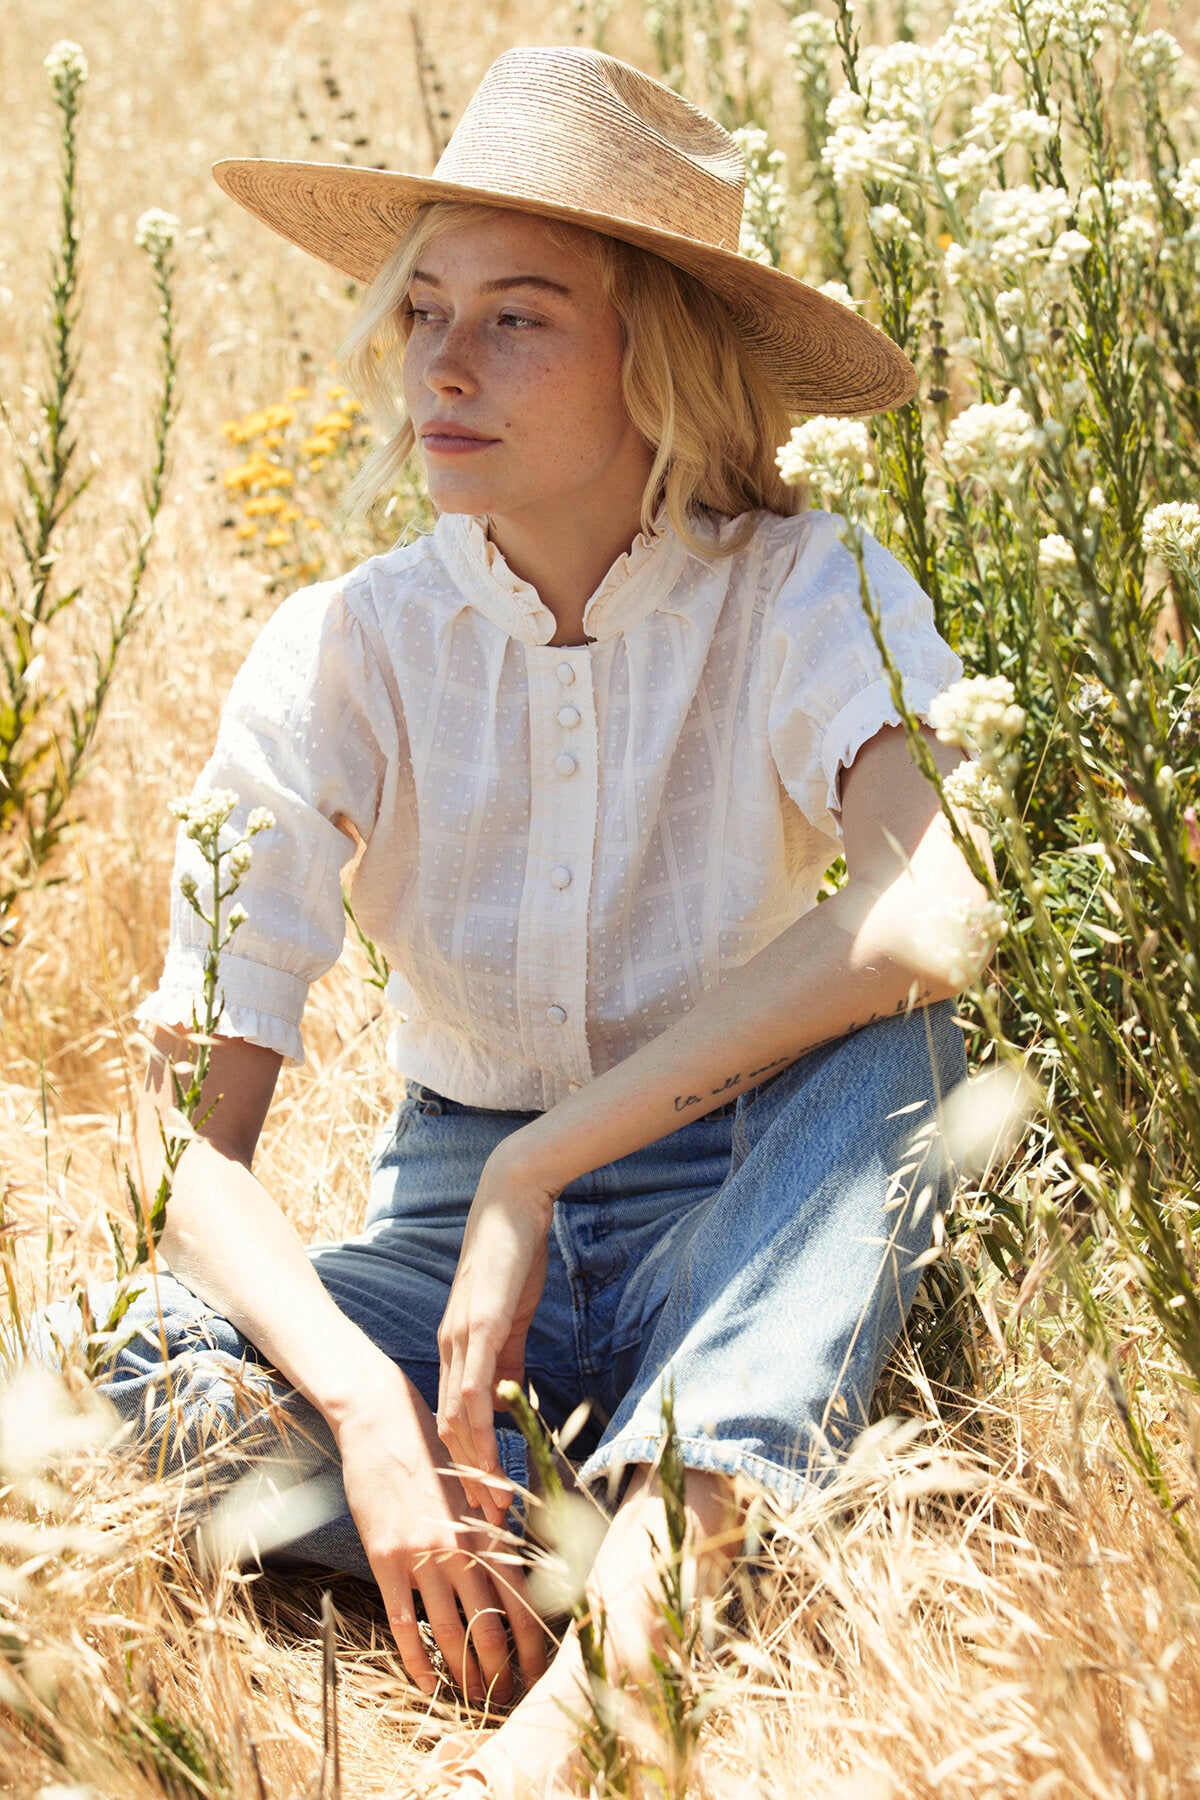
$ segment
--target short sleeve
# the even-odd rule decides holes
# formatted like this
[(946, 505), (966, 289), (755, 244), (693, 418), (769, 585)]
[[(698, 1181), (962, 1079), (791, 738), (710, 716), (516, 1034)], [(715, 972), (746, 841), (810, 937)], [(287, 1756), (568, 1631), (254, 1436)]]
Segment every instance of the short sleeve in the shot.
[[(841, 537), (841, 521), (828, 513), (812, 512), (788, 523), (799, 530), (796, 556), (775, 597), (766, 640), (771, 687), (767, 728), (772, 752), (784, 788), (814, 827), (836, 841), (840, 836), (840, 776), (866, 742), (885, 725), (900, 723), (883, 664), (862, 606), (858, 562)], [(902, 676), (906, 705), (924, 719), (935, 696), (962, 676), (962, 663), (936, 630), (931, 601), (910, 574), (869, 534), (863, 533), (866, 576), (878, 603), (884, 640)]]
[[(387, 782), (394, 780), (399, 722), (374, 645), (338, 583), (303, 590), (283, 603), (264, 627), (233, 683), (219, 726), (215, 747), (194, 791), (230, 789), (239, 799), (229, 825), (240, 832), (253, 808), (267, 808), (276, 823), (252, 839), (251, 866), (234, 898), (249, 914), (220, 960), (218, 991), (224, 1004), (217, 1030), (304, 1061), (300, 1024), (310, 984), (333, 966), (345, 935), (340, 871), (355, 852), (355, 838), (370, 839)], [(172, 881), (170, 943), (160, 984), (136, 1015), (143, 1025), (189, 1026), (202, 1012), (206, 928), (179, 888), (185, 873), (195, 878), (205, 910), (212, 913), (207, 866), (193, 843), (180, 832)]]

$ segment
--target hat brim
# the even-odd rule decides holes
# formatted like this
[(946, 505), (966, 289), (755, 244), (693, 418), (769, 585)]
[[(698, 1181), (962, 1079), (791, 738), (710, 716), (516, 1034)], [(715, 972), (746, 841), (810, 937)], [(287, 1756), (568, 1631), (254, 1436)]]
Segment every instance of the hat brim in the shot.
[(910, 361), (889, 337), (854, 312), (784, 272), (741, 255), (635, 221), (587, 211), (565, 204), (424, 177), (351, 166), (263, 159), (227, 159), (214, 164), (213, 174), (221, 189), (280, 236), (357, 282), (371, 283), (422, 206), (440, 200), (492, 206), (560, 220), (612, 236), (656, 254), (706, 283), (724, 303), (736, 328), (790, 410), (799, 413), (863, 416), (897, 407), (914, 396), (918, 377)]

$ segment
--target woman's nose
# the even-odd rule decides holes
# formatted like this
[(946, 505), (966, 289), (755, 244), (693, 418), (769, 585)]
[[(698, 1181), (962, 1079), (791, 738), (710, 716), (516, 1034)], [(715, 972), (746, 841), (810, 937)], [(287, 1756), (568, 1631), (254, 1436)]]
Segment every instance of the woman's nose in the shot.
[(445, 331), (425, 366), (424, 378), (428, 386), (436, 393), (451, 392), (475, 392), (478, 386), (476, 363), (467, 332), (451, 326)]

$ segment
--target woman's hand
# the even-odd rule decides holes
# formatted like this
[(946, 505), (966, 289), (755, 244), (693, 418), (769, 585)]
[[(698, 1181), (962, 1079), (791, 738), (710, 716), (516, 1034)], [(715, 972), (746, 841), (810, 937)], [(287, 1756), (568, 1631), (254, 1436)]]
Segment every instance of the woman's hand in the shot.
[(419, 1592), (432, 1633), (454, 1678), (473, 1702), (511, 1700), (513, 1683), (505, 1621), (507, 1617), (525, 1683), (531, 1685), (546, 1668), (544, 1629), (528, 1600), (522, 1569), (497, 1552), (486, 1525), (464, 1505), (460, 1483), (451, 1471), (428, 1408), (397, 1370), (395, 1392), (379, 1392), (339, 1420), (336, 1431), (347, 1501), (383, 1596), (393, 1634), (407, 1673), (426, 1694), (433, 1694), (438, 1680), (418, 1628), (414, 1597)]
[[(514, 1133), (486, 1163), (470, 1210), (456, 1274), (438, 1336), (441, 1363), (437, 1432), (457, 1466), (495, 1478), (501, 1473), (493, 1421), (497, 1381), (523, 1381), (525, 1340), (543, 1290), (547, 1267), (547, 1246), (556, 1192), (521, 1169), (520, 1133)], [(492, 1523), (502, 1522), (509, 1497), (503, 1480), (473, 1480), (465, 1474), (460, 1477), (469, 1502), (478, 1506)]]

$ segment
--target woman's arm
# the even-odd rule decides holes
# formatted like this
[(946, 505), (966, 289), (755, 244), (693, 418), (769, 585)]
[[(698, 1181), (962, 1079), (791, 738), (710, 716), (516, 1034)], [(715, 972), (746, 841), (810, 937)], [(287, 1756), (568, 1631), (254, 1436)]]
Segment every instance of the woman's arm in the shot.
[[(842, 826), (848, 874), (847, 886), (797, 921), (652, 1042), (506, 1140), (484, 1168), (441, 1334), (442, 1375), (437, 1426), (458, 1464), (491, 1472), (496, 1467), (491, 1404), (496, 1379), (521, 1379), (524, 1339), (539, 1297), (538, 1246), (548, 1232), (554, 1198), (578, 1176), (638, 1149), (740, 1094), (828, 1039), (957, 992), (922, 941), (922, 929), (937, 933), (942, 903), (987, 899), (957, 848), (932, 789), (911, 760), (902, 729), (888, 726), (865, 744), (842, 780)], [(925, 732), (943, 773), (963, 759)], [(487, 1491), (467, 1480), (468, 1494), (485, 1504)], [(973, 828), (982, 855), (991, 860), (986, 834)]]
[[(530, 1680), (544, 1667), (543, 1638), (515, 1573), (490, 1573), (479, 1555), (478, 1520), (467, 1513), (427, 1406), (411, 1382), (334, 1303), (318, 1277), (293, 1226), (250, 1170), (281, 1062), (278, 1054), (233, 1038), (216, 1040), (199, 1113), (212, 1112), (179, 1163), (159, 1250), (174, 1274), (233, 1323), (274, 1367), (322, 1413), (339, 1445), (347, 1499), (386, 1603), (396, 1641), (409, 1674), (429, 1693), (437, 1679), (419, 1635), (413, 1593), (419, 1591), (439, 1646), (469, 1693), (506, 1697), (512, 1688), (502, 1613), (512, 1625), (522, 1669)], [(158, 1031), (138, 1123), (139, 1172), (144, 1192), (154, 1192), (162, 1163), (160, 1123), (171, 1110), (168, 1058), (186, 1062), (190, 1053), (186, 1038)], [(470, 1624), (469, 1642), (458, 1608)]]

